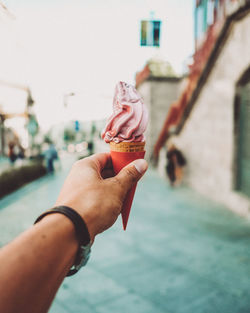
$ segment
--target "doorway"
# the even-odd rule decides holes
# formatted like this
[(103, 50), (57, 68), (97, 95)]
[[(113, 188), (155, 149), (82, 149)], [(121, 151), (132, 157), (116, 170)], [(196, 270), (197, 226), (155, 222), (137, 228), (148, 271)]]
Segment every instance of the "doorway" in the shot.
[(235, 106), (235, 110), (236, 150), (236, 189), (244, 194), (250, 198), (250, 67), (244, 74), (240, 80), (237, 86), (237, 92)]

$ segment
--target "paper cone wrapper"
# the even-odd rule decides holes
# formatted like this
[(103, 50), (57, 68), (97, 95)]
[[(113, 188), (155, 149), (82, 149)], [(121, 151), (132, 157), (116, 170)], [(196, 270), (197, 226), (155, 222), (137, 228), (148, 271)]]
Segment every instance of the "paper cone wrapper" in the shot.
[[(143, 159), (145, 154), (144, 145), (145, 147), (145, 142), (122, 142), (117, 144), (113, 142), (110, 142), (110, 149), (113, 166), (115, 174), (118, 174), (121, 169), (133, 161), (137, 159)], [(137, 184), (135, 184), (130, 190), (126, 196), (121, 212), (123, 225), (124, 230), (126, 230), (127, 225), (132, 204)]]

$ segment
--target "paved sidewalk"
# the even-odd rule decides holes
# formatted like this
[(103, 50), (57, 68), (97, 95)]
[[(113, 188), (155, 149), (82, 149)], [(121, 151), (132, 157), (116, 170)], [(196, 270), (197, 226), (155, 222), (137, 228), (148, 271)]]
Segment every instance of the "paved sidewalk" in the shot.
[(6, 157), (1, 157), (0, 155), (0, 176), (3, 172), (10, 171), (14, 168), (14, 169), (17, 168), (30, 164), (31, 161), (30, 160), (26, 158), (27, 159), (20, 159), (20, 158), (16, 160), (14, 164), (11, 164), (8, 158)]
[(0, 156), (0, 174), (10, 168), (11, 168), (11, 165), (7, 157), (4, 157)]
[[(138, 187), (126, 233), (122, 229), (121, 220), (118, 220), (114, 227), (96, 238), (89, 264), (76, 275), (70, 278), (66, 278), (49, 313), (168, 313), (250, 313), (250, 221), (241, 218), (200, 196), (187, 188), (172, 189), (151, 170)], [(70, 159), (63, 169), (54, 176), (44, 177), (0, 201), (0, 245), (4, 244), (24, 229), (30, 226), (38, 214), (53, 204), (69, 168)]]

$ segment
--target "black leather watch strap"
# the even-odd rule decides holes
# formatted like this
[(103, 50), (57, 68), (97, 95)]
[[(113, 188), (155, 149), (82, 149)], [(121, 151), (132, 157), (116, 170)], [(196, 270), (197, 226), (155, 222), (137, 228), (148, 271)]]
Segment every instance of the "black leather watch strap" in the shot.
[[(75, 267), (77, 267), (80, 262), (81, 258), (85, 256), (83, 255), (82, 254), (82, 248), (90, 244), (90, 237), (88, 229), (83, 219), (76, 211), (71, 208), (67, 206), (57, 206), (45, 212), (39, 216), (36, 220), (34, 224), (38, 222), (47, 215), (55, 213), (60, 213), (64, 215), (70, 219), (74, 225), (77, 238), (79, 242), (79, 249), (76, 258)], [(79, 270), (71, 269), (67, 276), (70, 276), (75, 273)]]
[(60, 213), (68, 217), (73, 223), (75, 227), (76, 234), (80, 245), (86, 246), (90, 241), (90, 237), (89, 232), (85, 223), (83, 219), (76, 211), (71, 208), (67, 206), (57, 206), (45, 212), (39, 216), (36, 220), (34, 224), (38, 222), (44, 217), (49, 214), (56, 213)]

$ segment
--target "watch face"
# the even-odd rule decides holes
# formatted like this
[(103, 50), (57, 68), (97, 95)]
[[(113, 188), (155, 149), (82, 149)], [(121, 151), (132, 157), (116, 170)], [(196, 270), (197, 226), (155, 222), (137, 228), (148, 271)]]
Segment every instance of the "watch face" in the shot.
[(91, 242), (86, 246), (80, 246), (79, 250), (78, 250), (75, 262), (66, 276), (71, 276), (78, 272), (80, 269), (82, 267), (86, 265), (90, 257), (91, 249)]
[(90, 243), (86, 246), (80, 246), (79, 252), (78, 253), (79, 263), (75, 265), (75, 267), (78, 271), (83, 265), (84, 267), (87, 263), (90, 257), (91, 249), (91, 245)]

